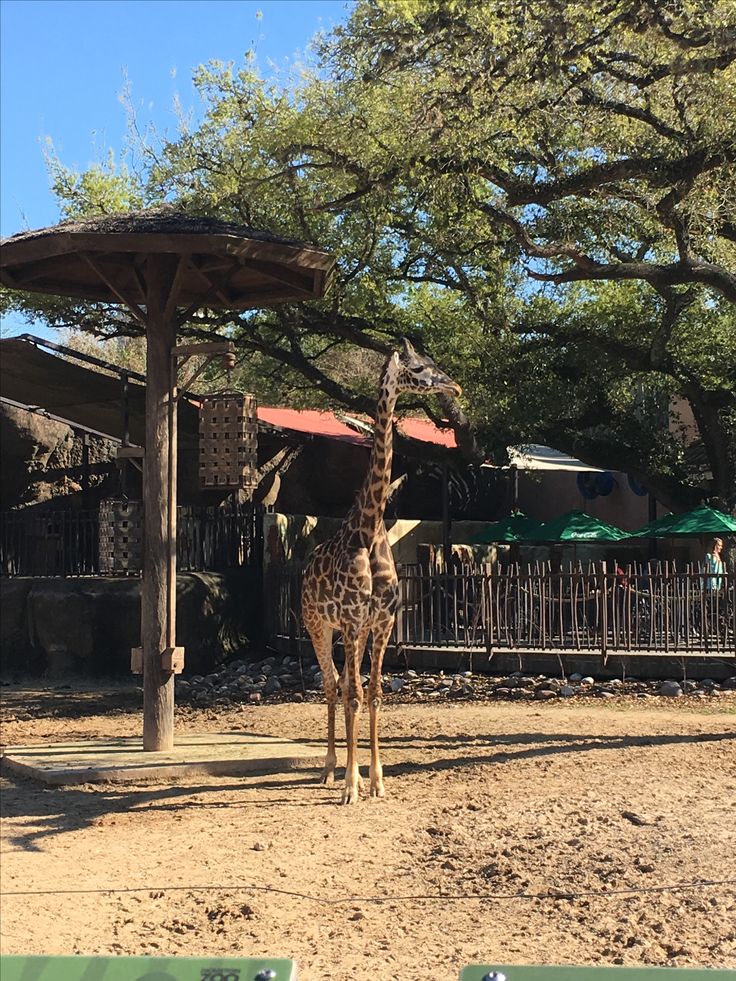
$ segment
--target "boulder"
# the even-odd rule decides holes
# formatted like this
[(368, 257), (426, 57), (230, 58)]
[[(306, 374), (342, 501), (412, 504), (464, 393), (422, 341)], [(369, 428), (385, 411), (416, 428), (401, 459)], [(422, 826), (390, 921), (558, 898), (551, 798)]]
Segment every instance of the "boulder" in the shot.
[(680, 697), (684, 694), (679, 683), (673, 680), (664, 680), (659, 688), (659, 694), (669, 697)]

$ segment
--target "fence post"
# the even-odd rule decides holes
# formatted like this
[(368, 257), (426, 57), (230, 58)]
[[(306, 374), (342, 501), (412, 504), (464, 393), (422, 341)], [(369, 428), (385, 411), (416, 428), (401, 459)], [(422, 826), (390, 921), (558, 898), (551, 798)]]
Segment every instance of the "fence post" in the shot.
[(601, 561), (602, 579), (602, 613), (601, 636), (601, 654), (605, 662), (608, 652), (608, 591), (607, 568), (607, 561)]
[(491, 563), (487, 568), (488, 570), (483, 580), (483, 589), (482, 620), (485, 639), (485, 647), (488, 660), (490, 660), (493, 654), (493, 593), (492, 588), (493, 566)]
[(403, 649), (406, 634), (404, 621), (405, 605), (406, 579), (403, 567), (399, 564), (398, 571), (398, 598), (395, 622), (396, 652), (397, 657)]

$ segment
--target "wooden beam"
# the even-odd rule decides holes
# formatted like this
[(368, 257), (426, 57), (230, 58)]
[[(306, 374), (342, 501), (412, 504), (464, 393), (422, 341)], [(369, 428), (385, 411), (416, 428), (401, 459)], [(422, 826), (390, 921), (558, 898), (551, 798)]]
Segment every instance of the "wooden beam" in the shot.
[(128, 267), (137, 285), (139, 294), (140, 302), (145, 305), (147, 298), (147, 287), (144, 273), (138, 262), (134, 260)]
[(235, 352), (235, 344), (231, 341), (216, 342), (204, 342), (188, 344), (182, 344), (176, 345), (173, 352), (175, 356), (180, 357), (204, 354), (226, 354)]
[(228, 280), (232, 277), (232, 272), (221, 279), (212, 277), (206, 274), (200, 269), (195, 266), (196, 273), (204, 282), (212, 293), (208, 294), (215, 297), (225, 306), (230, 308), (233, 304), (233, 299), (226, 291), (226, 285)]
[(144, 328), (147, 326), (147, 322), (146, 317), (142, 309), (110, 280), (105, 271), (99, 264), (99, 263), (88, 254), (83, 252), (79, 254), (83, 260), (97, 276), (108, 288), (115, 297), (128, 308), (133, 315)]
[(190, 256), (187, 254), (181, 254), (178, 259), (176, 271), (171, 285), (164, 312), (164, 316), (168, 321), (174, 317), (181, 290), (182, 281)]
[(265, 278), (301, 291), (308, 295), (312, 295), (314, 288), (314, 278), (311, 270), (305, 273), (297, 268), (259, 259), (245, 258), (243, 263), (244, 268), (252, 269)]
[[(176, 345), (172, 353), (176, 363), (174, 376), (178, 378), (178, 374), (193, 356), (204, 356), (204, 360), (182, 384), (178, 386), (178, 391), (189, 391), (193, 384), (213, 361), (216, 357), (224, 355), (231, 355), (234, 364), (235, 344), (231, 341), (223, 341), (219, 342), (205, 342)], [(177, 392), (177, 401), (179, 396)]]
[[(200, 297), (196, 298), (189, 307), (180, 314), (177, 321), (178, 325), (182, 325), (198, 310), (207, 306), (212, 297), (216, 295), (217, 290), (220, 284), (211, 282), (208, 278), (203, 275), (193, 260), (190, 267), (201, 274), (205, 282), (209, 284), (207, 292)], [(227, 276), (224, 278), (226, 283), (239, 268), (239, 262), (235, 259), (231, 264)], [(228, 302), (227, 306), (232, 306)]]
[[(202, 374), (215, 358), (216, 356), (211, 355), (206, 357), (204, 361), (198, 366), (180, 387), (182, 389), (186, 392), (190, 391), (191, 387), (194, 383)], [(177, 400), (179, 397), (177, 393)]]

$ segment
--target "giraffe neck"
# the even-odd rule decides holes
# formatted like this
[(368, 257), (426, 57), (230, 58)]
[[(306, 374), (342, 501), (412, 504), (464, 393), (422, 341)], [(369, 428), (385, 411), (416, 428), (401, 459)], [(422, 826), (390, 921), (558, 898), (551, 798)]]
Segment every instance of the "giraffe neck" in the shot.
[(357, 532), (361, 544), (370, 547), (383, 524), (383, 520), (391, 477), (393, 453), (393, 416), (399, 390), (395, 381), (387, 371), (382, 380), (376, 409), (373, 444), (368, 471), (362, 487), (345, 521), (351, 532)]

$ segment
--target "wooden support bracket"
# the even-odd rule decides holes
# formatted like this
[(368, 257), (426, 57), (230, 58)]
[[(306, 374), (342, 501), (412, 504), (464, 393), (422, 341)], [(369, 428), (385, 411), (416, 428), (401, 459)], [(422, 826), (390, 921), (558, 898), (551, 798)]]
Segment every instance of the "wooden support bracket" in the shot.
[(131, 673), (136, 674), (143, 674), (143, 647), (135, 647), (131, 649)]
[(161, 655), (162, 663), (162, 669), (166, 671), (170, 671), (175, 674), (181, 674), (184, 668), (185, 652), (185, 648), (180, 646), (168, 648), (163, 651)]
[[(161, 654), (161, 666), (164, 671), (168, 671), (177, 674), (181, 674), (184, 668), (185, 654), (185, 647), (174, 647), (165, 649)], [(131, 673), (136, 674), (143, 674), (143, 647), (131, 648)]]
[(235, 352), (235, 344), (231, 341), (225, 341), (221, 342), (207, 342), (177, 345), (173, 349), (172, 354), (178, 358), (204, 354), (213, 355), (219, 355)]
[(172, 364), (173, 378), (177, 379), (179, 369), (184, 367), (192, 356), (204, 356), (204, 360), (185, 382), (174, 385), (177, 392), (174, 396), (174, 401), (178, 402), (182, 391), (187, 392), (209, 365), (218, 357), (225, 356), (228, 361), (228, 367), (232, 369), (235, 365), (235, 346), (233, 341), (224, 341), (222, 342), (207, 342), (177, 345), (172, 348)]
[(121, 446), (118, 447), (117, 454), (117, 459), (142, 459), (144, 456), (144, 448), (139, 446)]

